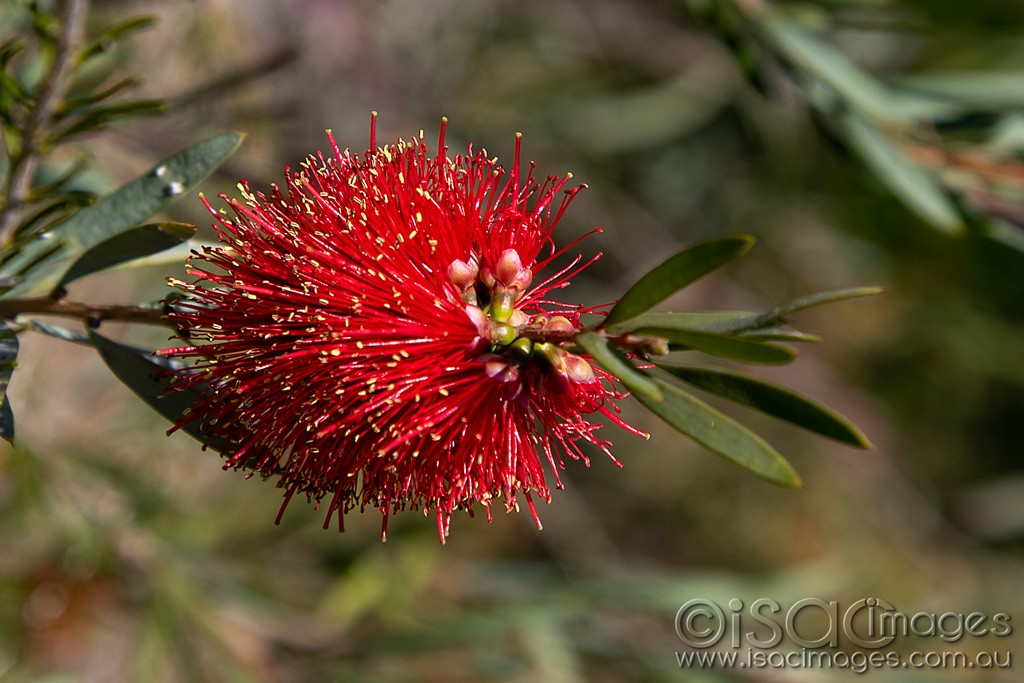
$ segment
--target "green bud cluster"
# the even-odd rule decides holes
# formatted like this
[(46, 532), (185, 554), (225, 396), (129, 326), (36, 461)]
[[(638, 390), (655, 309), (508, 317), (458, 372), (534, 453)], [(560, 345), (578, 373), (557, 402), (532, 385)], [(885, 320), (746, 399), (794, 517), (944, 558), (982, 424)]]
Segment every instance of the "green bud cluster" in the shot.
[(531, 318), (516, 307), (516, 303), (524, 296), (533, 279), (533, 271), (523, 265), (516, 250), (505, 250), (493, 268), (480, 266), (475, 256), (467, 261), (455, 260), (448, 266), (447, 275), (466, 305), (468, 314), (480, 333), (479, 339), (487, 346), (481, 359), (485, 361), (486, 374), (497, 380), (507, 382), (518, 381), (520, 368), (528, 363), (533, 363), (568, 382), (585, 383), (598, 381), (592, 368), (586, 360), (563, 347), (571, 341), (577, 327), (565, 316), (536, 315)]

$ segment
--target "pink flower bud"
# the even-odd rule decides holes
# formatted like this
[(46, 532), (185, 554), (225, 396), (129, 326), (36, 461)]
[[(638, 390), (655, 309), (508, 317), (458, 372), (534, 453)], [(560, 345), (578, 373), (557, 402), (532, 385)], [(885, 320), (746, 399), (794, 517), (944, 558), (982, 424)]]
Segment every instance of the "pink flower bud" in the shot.
[(580, 384), (586, 384), (598, 381), (590, 364), (583, 358), (574, 354), (567, 354), (565, 358), (566, 374), (571, 381)]
[(478, 271), (475, 263), (469, 264), (461, 260), (456, 259), (448, 266), (447, 273), (449, 279), (461, 293), (475, 285)]

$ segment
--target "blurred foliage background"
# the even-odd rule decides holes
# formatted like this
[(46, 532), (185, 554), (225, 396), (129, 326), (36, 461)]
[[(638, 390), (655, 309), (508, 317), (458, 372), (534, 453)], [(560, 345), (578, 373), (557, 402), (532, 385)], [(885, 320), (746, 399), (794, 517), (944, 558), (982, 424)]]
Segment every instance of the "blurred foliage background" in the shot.
[[(567, 293), (588, 304), (612, 299), (666, 255), (695, 240), (742, 231), (759, 236), (751, 255), (670, 302), (672, 310), (764, 307), (811, 291), (864, 284), (886, 285), (886, 295), (801, 314), (801, 327), (826, 337), (792, 365), (762, 372), (817, 397), (855, 419), (877, 447), (860, 453), (755, 417), (749, 419), (792, 459), (808, 486), (805, 491), (776, 490), (706, 452), (629, 405), (626, 412), (652, 439), (613, 434), (621, 470), (597, 455), (589, 469), (571, 461), (537, 532), (526, 515), (455, 519), (449, 544), (440, 547), (432, 521), (407, 512), (393, 520), (388, 544), (379, 543), (377, 514), (354, 515), (345, 535), (321, 530), (321, 514), (297, 502), (275, 528), (280, 495), (271, 482), (245, 481), (186, 435), (163, 436), (167, 426), (109, 374), (92, 349), (26, 333), (10, 393), (19, 420), (17, 445), (0, 449), (0, 673), (6, 681), (137, 681), (817, 680), (854, 674), (813, 670), (679, 670), (673, 616), (689, 598), (851, 601), (876, 595), (904, 611), (1024, 614), (1024, 238), (1024, 5), (1014, 0), (832, 0), (766, 3), (755, 0), (388, 0), (384, 1), (92, 0), (90, 26), (144, 14), (158, 22), (104, 56), (120, 70), (143, 78), (133, 97), (167, 99), (167, 115), (118, 125), (79, 142), (92, 161), (73, 189), (103, 194), (200, 138), (233, 129), (248, 130), (247, 142), (204, 186), (208, 196), (231, 191), (238, 177), (264, 188), (325, 143), (324, 128), (355, 151), (367, 145), (370, 110), (378, 110), (380, 141), (427, 130), (428, 140), (446, 115), (453, 150), (471, 141), (509, 159), (517, 130), (542, 173), (570, 171), (587, 185), (560, 228), (563, 241), (598, 225), (605, 231), (580, 247), (605, 254)], [(110, 304), (160, 299), (181, 265), (94, 276), (73, 286), (74, 298)], [(1014, 680), (1013, 671), (882, 671), (873, 680)], [(967, 639), (952, 649), (935, 639), (900, 639), (898, 649), (1021, 650), (1017, 632), (1007, 639)], [(209, 217), (192, 194), (168, 212), (211, 236)], [(122, 337), (153, 347), (167, 344), (162, 331), (125, 329)], [(12, 31), (14, 10), (2, 10), (3, 29)]]

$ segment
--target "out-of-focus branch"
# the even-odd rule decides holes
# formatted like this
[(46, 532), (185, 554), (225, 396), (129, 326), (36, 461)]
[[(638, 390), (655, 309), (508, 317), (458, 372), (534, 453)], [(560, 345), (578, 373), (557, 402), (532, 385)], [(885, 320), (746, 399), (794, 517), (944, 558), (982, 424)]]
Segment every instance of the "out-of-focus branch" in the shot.
[(9, 160), (10, 166), (9, 173), (0, 201), (0, 246), (8, 247), (14, 239), (19, 212), (28, 197), (33, 179), (40, 163), (40, 147), (46, 126), (58, 105), (79, 44), (82, 38), (86, 16), (88, 12), (88, 0), (66, 0), (61, 20), (61, 30), (57, 44), (53, 63), (42, 84), (35, 106), (20, 133), (20, 150)]

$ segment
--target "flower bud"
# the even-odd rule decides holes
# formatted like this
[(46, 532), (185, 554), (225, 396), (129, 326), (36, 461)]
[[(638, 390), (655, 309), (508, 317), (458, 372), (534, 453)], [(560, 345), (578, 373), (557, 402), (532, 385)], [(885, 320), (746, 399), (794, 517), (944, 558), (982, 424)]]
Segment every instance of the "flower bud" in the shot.
[(492, 344), (496, 346), (507, 346), (516, 340), (517, 332), (514, 327), (506, 323), (500, 322), (496, 322), (491, 324), (489, 331), (489, 338)]
[(581, 384), (591, 383), (598, 381), (590, 364), (583, 358), (574, 354), (567, 354), (565, 358), (566, 373), (569, 379), (573, 382)]
[(520, 337), (510, 344), (508, 348), (508, 354), (514, 358), (521, 360), (529, 358), (533, 350), (533, 343), (528, 339), (524, 337)]
[(500, 356), (491, 356), (485, 363), (485, 372), (491, 378), (501, 382), (512, 382), (519, 380), (519, 372), (516, 367)]
[(571, 322), (565, 316), (554, 316), (547, 321), (544, 325), (545, 331), (571, 333), (576, 329)]
[(512, 249), (506, 249), (498, 260), (495, 267), (495, 278), (498, 283), (508, 288), (512, 286), (521, 275), (522, 267), (521, 260), (516, 250)]
[(514, 297), (512, 292), (495, 290), (492, 294), (492, 299), (489, 308), (490, 317), (499, 322), (506, 322), (510, 320), (514, 311)]
[(525, 313), (519, 309), (514, 309), (508, 321), (513, 327), (520, 328), (526, 326), (530, 321), (530, 317)]
[(566, 353), (560, 348), (548, 342), (542, 342), (534, 346), (535, 351), (548, 362), (551, 367), (556, 373), (565, 374), (566, 370), (565, 359)]
[(462, 260), (456, 259), (448, 266), (447, 273), (449, 279), (461, 293), (475, 286), (478, 270), (475, 263), (468, 264)]

